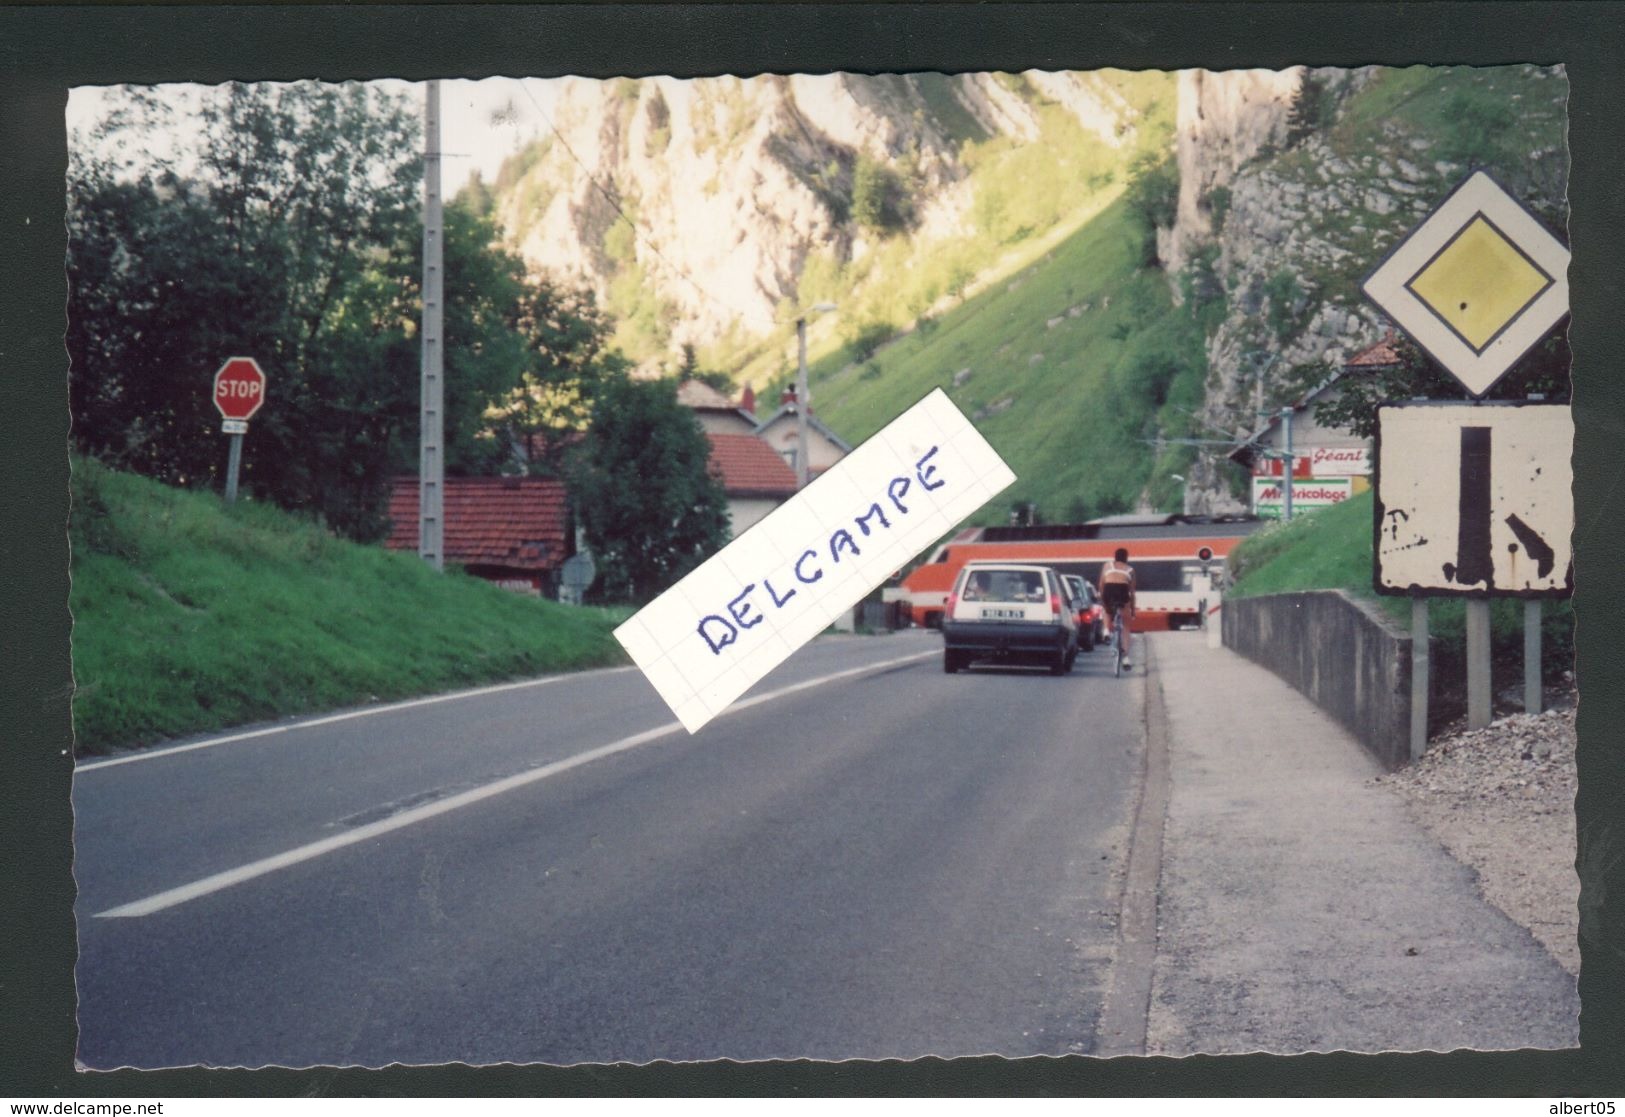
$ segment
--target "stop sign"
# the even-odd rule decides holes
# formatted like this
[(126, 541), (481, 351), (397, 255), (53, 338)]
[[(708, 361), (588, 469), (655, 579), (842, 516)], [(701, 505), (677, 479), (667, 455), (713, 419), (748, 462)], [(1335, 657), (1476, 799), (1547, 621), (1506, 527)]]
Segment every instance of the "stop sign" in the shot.
[(223, 417), (232, 420), (246, 420), (253, 416), (264, 403), (266, 376), (252, 357), (232, 357), (225, 362), (214, 378), (214, 402)]

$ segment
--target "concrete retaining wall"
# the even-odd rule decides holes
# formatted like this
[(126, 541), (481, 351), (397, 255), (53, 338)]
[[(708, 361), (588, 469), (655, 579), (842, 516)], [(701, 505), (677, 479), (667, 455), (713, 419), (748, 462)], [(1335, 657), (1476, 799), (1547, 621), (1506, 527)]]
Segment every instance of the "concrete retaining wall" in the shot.
[(1247, 598), (1226, 598), (1222, 611), (1223, 643), (1277, 674), (1348, 728), (1390, 770), (1409, 760), (1411, 645), (1410, 633), (1371, 606), (1340, 591), (1312, 591)]

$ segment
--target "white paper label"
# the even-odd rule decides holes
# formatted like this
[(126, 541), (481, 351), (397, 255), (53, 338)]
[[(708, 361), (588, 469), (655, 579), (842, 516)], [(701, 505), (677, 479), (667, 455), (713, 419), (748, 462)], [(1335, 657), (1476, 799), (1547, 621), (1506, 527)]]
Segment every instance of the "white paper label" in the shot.
[(690, 733), (695, 732), (903, 565), (1014, 481), (1015, 474), (942, 391), (938, 388), (615, 630), (616, 637)]

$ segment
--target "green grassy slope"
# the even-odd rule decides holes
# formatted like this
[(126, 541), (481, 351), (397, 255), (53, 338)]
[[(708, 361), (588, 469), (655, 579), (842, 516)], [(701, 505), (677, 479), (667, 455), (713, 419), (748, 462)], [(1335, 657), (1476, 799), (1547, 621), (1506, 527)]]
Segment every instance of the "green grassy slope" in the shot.
[[(1340, 588), (1364, 597), (1377, 597), (1373, 585), (1373, 496), (1368, 492), (1354, 496), (1343, 503), (1264, 528), (1237, 546), (1229, 557), (1230, 573), (1237, 580), (1228, 595), (1242, 597), (1314, 589)], [(1408, 602), (1386, 598), (1396, 618), (1408, 618)]]
[[(832, 358), (813, 368), (812, 396), (820, 415), (851, 442), (860, 441), (933, 388), (942, 386), (1016, 471), (1019, 481), (980, 517), (996, 522), (1015, 501), (1033, 501), (1047, 520), (1075, 519), (1129, 509), (1153, 472), (1163, 477), (1188, 461), (1177, 448), (1160, 462), (1148, 442), (1160, 431), (1184, 433), (1201, 401), (1205, 366), (1201, 327), (1188, 311), (1173, 307), (1164, 273), (1144, 267), (1144, 227), (1120, 198), (1024, 270), (854, 366)], [(1171, 508), (1178, 500), (1177, 483), (1167, 481), (1151, 498)]]
[(252, 721), (625, 660), (611, 633), (615, 618), (600, 610), (573, 609), (508, 593), (458, 573), (436, 575), (414, 556), (351, 544), (267, 506), (240, 504), (226, 509), (215, 494), (177, 490), (75, 458), (71, 538), (75, 732), (79, 751), (95, 752)]
[[(1049, 101), (1020, 76), (1002, 75), (1001, 84), (1031, 107), (1042, 138), (1034, 142), (985, 133), (955, 99), (940, 76), (919, 74), (912, 78), (938, 124), (958, 143), (970, 204), (952, 234), (921, 237), (903, 229), (862, 229), (867, 250), (844, 263), (829, 251), (813, 251), (803, 265), (796, 292), (801, 306), (834, 301), (840, 313), (812, 322), (808, 348), (815, 363), (845, 364), (859, 339), (891, 337), (987, 285), (1001, 283), (1030, 265), (1120, 194), (1135, 161), (1142, 156), (1164, 157), (1173, 133), (1176, 99), (1174, 74), (1104, 70), (1094, 76), (1132, 108), (1134, 125), (1119, 147), (1083, 127), (1066, 107)], [(793, 310), (785, 306), (781, 328), (762, 338), (725, 338), (701, 347), (701, 363), (730, 370), (739, 382), (773, 386), (769, 399), (790, 376), (794, 350)], [(895, 166), (902, 191), (908, 195), (911, 176), (904, 159)]]

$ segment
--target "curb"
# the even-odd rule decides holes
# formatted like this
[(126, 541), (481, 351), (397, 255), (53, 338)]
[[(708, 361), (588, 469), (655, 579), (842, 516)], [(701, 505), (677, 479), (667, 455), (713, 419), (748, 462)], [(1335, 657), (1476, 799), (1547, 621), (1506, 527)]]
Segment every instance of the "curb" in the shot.
[(1157, 914), (1164, 830), (1170, 790), (1167, 717), (1159, 681), (1150, 678), (1156, 659), (1153, 641), (1141, 638), (1146, 671), (1143, 677), (1146, 745), (1142, 763), (1141, 793), (1134, 812), (1125, 877), (1119, 907), (1118, 933), (1109, 982), (1097, 1029), (1095, 1054), (1102, 1056), (1145, 1055), (1158, 930)]

